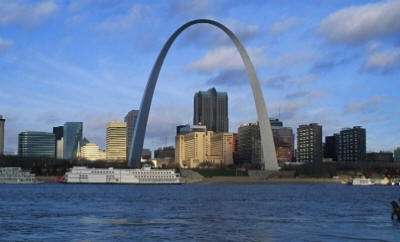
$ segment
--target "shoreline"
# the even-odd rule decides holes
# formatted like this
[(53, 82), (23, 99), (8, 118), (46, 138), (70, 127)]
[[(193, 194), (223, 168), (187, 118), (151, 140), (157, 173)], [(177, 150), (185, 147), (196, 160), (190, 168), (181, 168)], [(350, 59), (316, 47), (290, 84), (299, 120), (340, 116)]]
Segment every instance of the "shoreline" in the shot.
[[(190, 178), (181, 184), (342, 184), (342, 179), (322, 178), (268, 178), (268, 179), (256, 177), (242, 176), (216, 176), (214, 177), (205, 177), (201, 179), (193, 179), (192, 182)], [(38, 181), (49, 184), (59, 183), (57, 181), (57, 176), (37, 176)]]
[(244, 177), (226, 176), (218, 176), (212, 177), (203, 178), (202, 181), (195, 183), (198, 184), (343, 184), (341, 179), (337, 179), (327, 178), (266, 178), (268, 179), (263, 178), (243, 176)]

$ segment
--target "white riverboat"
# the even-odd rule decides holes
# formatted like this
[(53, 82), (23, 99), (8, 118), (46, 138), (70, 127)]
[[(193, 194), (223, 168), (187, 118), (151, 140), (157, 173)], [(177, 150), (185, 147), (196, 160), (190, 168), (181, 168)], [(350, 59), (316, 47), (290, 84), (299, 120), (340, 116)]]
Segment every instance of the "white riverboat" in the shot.
[(118, 169), (110, 168), (106, 169), (96, 168), (90, 168), (83, 166), (75, 166), (65, 173), (65, 182), (68, 183), (109, 184), (181, 184), (179, 173), (176, 173), (174, 169), (152, 169), (146, 166), (140, 169)]
[(32, 174), (28, 172), (23, 171), (20, 167), (1, 167), (0, 170), (0, 184), (36, 184), (37, 180), (35, 174)]
[(369, 185), (373, 185), (375, 184), (372, 179), (368, 178), (353, 178), (351, 182), (352, 185), (364, 185), (362, 186)]

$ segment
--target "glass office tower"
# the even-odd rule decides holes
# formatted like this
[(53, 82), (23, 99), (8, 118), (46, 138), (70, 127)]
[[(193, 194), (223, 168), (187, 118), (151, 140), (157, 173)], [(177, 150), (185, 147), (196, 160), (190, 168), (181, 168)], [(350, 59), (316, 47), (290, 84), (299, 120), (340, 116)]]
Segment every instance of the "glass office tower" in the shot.
[(67, 122), (64, 124), (64, 128), (63, 155), (63, 159), (72, 159), (77, 158), (80, 151), (82, 140), (83, 123), (81, 122)]
[(44, 132), (30, 131), (20, 132), (18, 139), (18, 152), (19, 156), (26, 157), (40, 157), (55, 158), (56, 154), (56, 142), (55, 135), (51, 133)]

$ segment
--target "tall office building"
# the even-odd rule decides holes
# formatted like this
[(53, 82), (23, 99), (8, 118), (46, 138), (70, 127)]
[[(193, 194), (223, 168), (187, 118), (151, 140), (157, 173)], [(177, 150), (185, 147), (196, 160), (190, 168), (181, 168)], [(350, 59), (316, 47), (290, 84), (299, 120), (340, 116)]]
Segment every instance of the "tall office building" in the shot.
[(64, 130), (64, 126), (59, 126), (57, 127), (53, 127), (53, 134), (55, 134), (56, 142), (56, 158), (59, 159), (63, 159), (63, 142)]
[(0, 116), (0, 155), (4, 154), (4, 130), (5, 120), (1, 114)]
[(32, 131), (26, 131), (20, 133), (18, 139), (18, 152), (19, 156), (26, 157), (38, 157), (55, 158), (56, 154), (56, 142), (55, 135), (52, 133)]
[(355, 126), (352, 128), (345, 128), (340, 131), (340, 135), (338, 147), (338, 161), (347, 161), (351, 162), (364, 161), (366, 160), (366, 130), (360, 126)]
[(106, 156), (107, 160), (124, 161), (126, 161), (126, 132), (127, 124), (124, 122), (109, 122), (108, 124), (107, 122), (106, 133)]
[(194, 99), (194, 113), (193, 124), (197, 125), (201, 123), (207, 127), (207, 131), (222, 132), (228, 132), (229, 128), (228, 117), (228, 97), (226, 92), (217, 92), (215, 88), (212, 88), (207, 91), (200, 91), (195, 94)]
[(261, 165), (262, 156), (261, 143), (260, 132), (258, 123), (249, 123), (247, 124), (243, 124), (239, 126), (238, 133), (238, 164), (251, 164), (256, 166)]
[(337, 161), (338, 159), (338, 154), (339, 144), (340, 134), (335, 134), (331, 136), (326, 136), (325, 139), (324, 154), (324, 158), (332, 159), (332, 161)]
[(135, 126), (137, 117), (139, 112), (139, 110), (130, 110), (126, 116), (125, 115), (124, 121), (126, 124), (126, 156), (128, 159), (129, 155), (130, 149), (133, 133), (133, 130)]
[(398, 147), (398, 148), (394, 150), (394, 162), (400, 162), (400, 147)]
[(294, 136), (293, 131), (291, 127), (285, 127), (283, 126), (283, 122), (279, 121), (279, 119), (270, 119), (270, 122), (274, 140), (277, 156), (277, 160), (280, 162), (292, 162), (294, 157)]
[(297, 162), (305, 162), (303, 163), (312, 162), (322, 162), (323, 155), (322, 138), (322, 127), (316, 123), (312, 123), (308, 125), (300, 125), (297, 130), (297, 151), (296, 156)]
[(81, 122), (67, 122), (64, 124), (63, 135), (64, 133), (63, 142), (63, 159), (73, 159), (77, 158), (80, 153), (81, 145), (82, 141), (83, 123)]

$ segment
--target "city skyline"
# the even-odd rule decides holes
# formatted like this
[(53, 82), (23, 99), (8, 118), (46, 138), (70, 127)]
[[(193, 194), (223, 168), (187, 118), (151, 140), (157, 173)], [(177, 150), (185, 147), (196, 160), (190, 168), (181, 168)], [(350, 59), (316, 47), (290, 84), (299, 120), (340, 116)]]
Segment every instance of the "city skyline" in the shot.
[[(367, 129), (367, 150), (393, 150), (400, 145), (399, 97), (396, 93), (396, 77), (400, 64), (399, 50), (395, 42), (396, 28), (385, 21), (391, 10), (399, 6), (399, 2), (387, 1), (333, 3), (319, 3), (318, 7), (286, 2), (288, 10), (284, 16), (274, 12), (285, 3), (277, 4), (272, 2), (242, 5), (238, 3), (198, 1), (177, 1), (173, 4), (137, 2), (111, 2), (112, 8), (103, 3), (92, 4), (46, 1), (28, 2), (14, 3), (16, 9), (37, 9), (36, 13), (14, 18), (10, 15), (0, 20), (0, 84), (4, 87), (0, 91), (0, 112), (7, 120), (5, 127), (5, 152), (16, 152), (18, 133), (27, 130), (39, 130), (51, 132), (51, 128), (70, 120), (82, 121), (85, 127), (83, 136), (105, 148), (105, 124), (112, 120), (123, 120), (124, 115), (131, 109), (138, 109), (147, 78), (156, 55), (170, 33), (187, 20), (204, 17), (215, 19), (231, 28), (248, 50), (258, 73), (271, 118), (280, 118), (286, 125), (295, 129), (301, 124), (316, 122), (323, 126), (323, 136), (332, 135), (345, 127), (360, 125)], [(153, 148), (172, 144), (176, 124), (191, 123), (193, 93), (213, 87), (229, 93), (230, 132), (236, 132), (240, 123), (256, 122), (256, 114), (247, 78), (231, 44), (212, 27), (196, 26), (177, 40), (174, 52), (167, 56), (151, 111), (145, 146)], [(352, 29), (345, 33), (334, 28), (338, 20), (352, 19), (357, 11), (364, 11), (367, 19), (372, 18), (368, 13), (379, 12), (373, 21), (373, 29), (380, 27), (381, 31)], [(1, 9), (9, 4), (5, 1), (0, 6), (0, 13), (5, 11)], [(169, 16), (167, 10), (174, 8), (174, 16)], [(163, 11), (167, 13), (158, 16), (154, 13)], [(216, 11), (226, 7), (230, 11)], [(203, 32), (209, 32), (212, 37), (207, 37)], [(170, 141), (165, 145), (165, 136)], [(354, 5), (353, 11), (349, 11), (349, 7)]]

